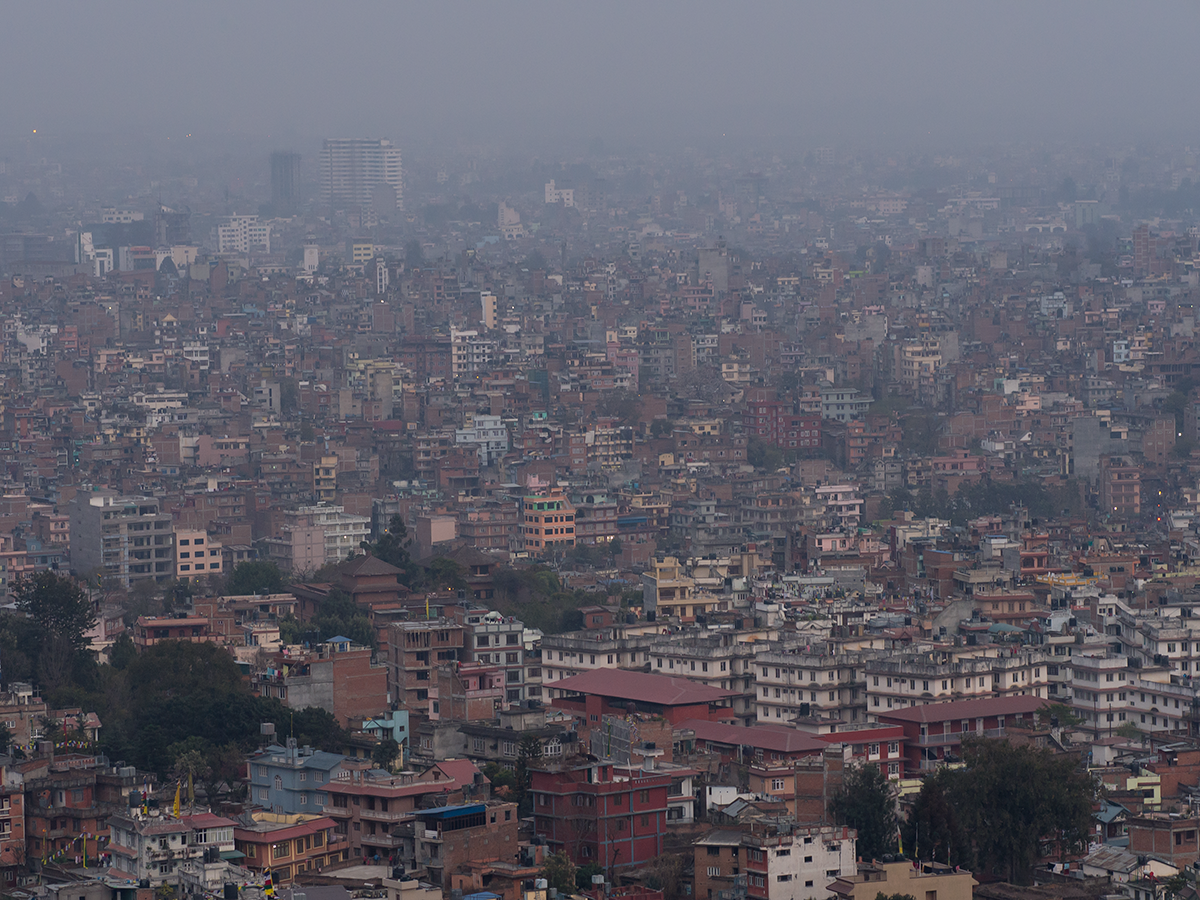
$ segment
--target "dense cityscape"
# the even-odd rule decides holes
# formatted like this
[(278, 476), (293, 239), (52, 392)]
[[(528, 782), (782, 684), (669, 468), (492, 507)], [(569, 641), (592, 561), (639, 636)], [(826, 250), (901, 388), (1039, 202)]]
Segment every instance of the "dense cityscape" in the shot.
[(817, 137), (624, 137), (595, 114), (553, 140), (440, 137), (379, 115), (372, 126), (308, 132), (135, 131), (99, 140), (11, 123), (0, 140), (0, 898), (47, 900), (1199, 900), (1200, 793), (1200, 137), (919, 139), (828, 127)]

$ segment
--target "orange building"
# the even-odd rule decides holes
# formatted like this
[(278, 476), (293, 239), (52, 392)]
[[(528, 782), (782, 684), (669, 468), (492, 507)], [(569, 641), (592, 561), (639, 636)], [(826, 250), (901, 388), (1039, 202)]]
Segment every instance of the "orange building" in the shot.
[(532, 494), (523, 497), (521, 504), (523, 541), (526, 551), (539, 555), (553, 548), (564, 549), (575, 546), (575, 509), (560, 487), (552, 487), (544, 494)]
[(214, 639), (210, 631), (210, 623), (207, 618), (195, 617), (173, 618), (149, 617), (141, 616), (135, 622), (133, 637), (134, 644), (141, 650), (166, 640), (185, 641), (195, 643), (208, 642)]
[(237, 825), (234, 829), (235, 849), (245, 855), (243, 866), (260, 873), (270, 870), (277, 882), (288, 883), (303, 874), (349, 858), (349, 842), (345, 835), (336, 834), (334, 820), (328, 817), (299, 814), (277, 814), (256, 811), (253, 815), (253, 825)]

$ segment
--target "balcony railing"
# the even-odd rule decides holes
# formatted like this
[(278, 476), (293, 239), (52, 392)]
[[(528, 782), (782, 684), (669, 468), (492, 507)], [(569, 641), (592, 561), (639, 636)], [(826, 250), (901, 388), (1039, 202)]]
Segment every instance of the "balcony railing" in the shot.
[(360, 818), (378, 821), (397, 822), (412, 815), (412, 812), (375, 810), (364, 808), (360, 808)]
[(921, 735), (918, 739), (918, 744), (926, 746), (934, 746), (960, 743), (964, 738), (979, 737), (986, 737), (993, 738), (1006, 736), (1006, 728), (994, 728), (982, 730), (970, 730), (963, 732), (953, 732), (936, 735)]

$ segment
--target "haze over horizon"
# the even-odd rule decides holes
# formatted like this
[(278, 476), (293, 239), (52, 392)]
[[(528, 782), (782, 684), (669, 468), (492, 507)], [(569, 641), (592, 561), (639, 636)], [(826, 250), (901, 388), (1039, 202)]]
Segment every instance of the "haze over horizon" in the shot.
[(383, 136), (409, 148), (472, 142), (529, 148), (585, 145), (592, 139), (649, 146), (778, 140), (936, 146), (998, 140), (1093, 141), (1192, 140), (1199, 103), (1187, 89), (1194, 71), (1190, 38), (1200, 31), (1200, 7), (1176, 2), (1145, 7), (1114, 3), (1013, 3), (976, 7), (946, 2), (835, 4), (605, 4), (427, 5), (213, 2), (185, 10), (136, 0), (113, 3), (12, 4), (4, 13), (13, 42), (0, 59), (0, 107), (8, 140), (94, 135), (156, 141), (244, 136), (286, 145), (330, 136)]

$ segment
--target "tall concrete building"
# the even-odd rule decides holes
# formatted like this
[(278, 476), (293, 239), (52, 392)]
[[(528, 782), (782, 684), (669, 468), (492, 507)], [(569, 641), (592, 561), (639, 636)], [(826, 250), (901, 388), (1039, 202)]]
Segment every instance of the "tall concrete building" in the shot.
[(278, 215), (294, 212), (299, 204), (300, 172), (299, 174), (300, 155), (293, 152), (277, 151), (271, 153), (270, 160), (271, 188), (271, 207)]
[(402, 208), (402, 176), (401, 151), (385, 139), (326, 139), (320, 157), (320, 201), (323, 206), (341, 206), (372, 207), (377, 210), (386, 207), (394, 194), (394, 208)]
[(122, 495), (105, 489), (79, 492), (71, 502), (70, 511), (72, 568), (83, 576), (97, 572), (127, 588), (135, 581), (149, 579), (164, 581), (175, 576), (175, 554), (172, 515), (162, 511), (158, 498)]

